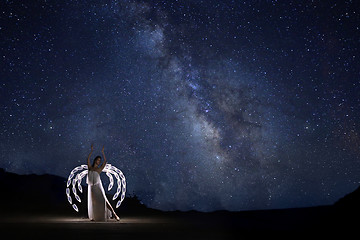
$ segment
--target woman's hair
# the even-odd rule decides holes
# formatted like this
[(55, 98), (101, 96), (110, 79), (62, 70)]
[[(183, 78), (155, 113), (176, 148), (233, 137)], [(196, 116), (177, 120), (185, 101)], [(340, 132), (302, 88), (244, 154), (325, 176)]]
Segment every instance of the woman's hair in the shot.
[(101, 160), (101, 156), (96, 156), (93, 161), (92, 167), (94, 167), (96, 159), (100, 158)]

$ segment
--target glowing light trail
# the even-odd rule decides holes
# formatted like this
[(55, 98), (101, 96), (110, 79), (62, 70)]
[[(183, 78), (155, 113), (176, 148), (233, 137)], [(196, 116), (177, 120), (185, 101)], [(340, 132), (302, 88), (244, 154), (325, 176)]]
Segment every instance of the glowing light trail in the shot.
[[(67, 181), (66, 188), (66, 194), (68, 202), (72, 205), (73, 209), (78, 212), (79, 210), (76, 204), (72, 202), (71, 192), (75, 198), (79, 202), (81, 202), (81, 198), (77, 193), (77, 189), (82, 193), (83, 191), (81, 184), (82, 180), (88, 173), (88, 169), (87, 165), (81, 165), (76, 167), (71, 171)], [(117, 186), (117, 190), (112, 199), (116, 200), (119, 196), (121, 194), (120, 200), (117, 201), (116, 208), (120, 206), (125, 197), (126, 189), (126, 180), (124, 175), (121, 170), (110, 164), (106, 164), (106, 165), (102, 172), (105, 172), (108, 177), (110, 182), (108, 187), (108, 191), (110, 191), (114, 185), (114, 180), (113, 176), (115, 177)], [(73, 186), (70, 192), (70, 185)], [(80, 173), (76, 173), (80, 171)], [(77, 188), (76, 187), (77, 184)]]

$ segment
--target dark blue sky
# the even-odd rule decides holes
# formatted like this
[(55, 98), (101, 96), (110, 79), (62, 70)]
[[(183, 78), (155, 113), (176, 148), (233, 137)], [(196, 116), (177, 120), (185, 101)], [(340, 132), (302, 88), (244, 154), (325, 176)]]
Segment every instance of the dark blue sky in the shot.
[(0, 167), (19, 174), (48, 173), (66, 177), (74, 167), (85, 163), (92, 142), (95, 146), (95, 155), (99, 154), (103, 144), (109, 162), (122, 170), (127, 178), (128, 193), (137, 195), (149, 207), (167, 210), (240, 210), (297, 207), (331, 204), (360, 185), (359, 93), (360, 89), (359, 64), (360, 15), (358, 5), (353, 1), (190, 1), (52, 1), (6, 1), (2, 4), (0, 30), (1, 68), (0, 101), (0, 148), (1, 152)]

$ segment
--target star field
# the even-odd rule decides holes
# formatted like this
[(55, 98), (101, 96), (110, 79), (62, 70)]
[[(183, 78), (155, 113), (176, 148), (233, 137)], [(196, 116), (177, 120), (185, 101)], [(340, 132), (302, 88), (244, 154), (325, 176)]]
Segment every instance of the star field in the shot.
[(94, 156), (99, 154), (103, 144), (108, 161), (122, 170), (127, 178), (128, 193), (137, 195), (148, 207), (166, 210), (241, 210), (300, 207), (330, 204), (359, 186), (360, 161), (359, 119), (360, 105), (359, 94), (360, 88), (359, 59), (360, 19), (359, 8), (355, 1), (240, 1), (221, 0), (145, 1), (130, 0), (108, 1), (39, 1), (34, 2), (6, 1), (1, 9), (0, 38), (1, 59), (0, 114), (1, 167), (8, 171), (23, 174), (34, 173), (39, 174), (48, 173), (66, 177), (74, 166), (85, 164), (92, 142), (95, 146)]

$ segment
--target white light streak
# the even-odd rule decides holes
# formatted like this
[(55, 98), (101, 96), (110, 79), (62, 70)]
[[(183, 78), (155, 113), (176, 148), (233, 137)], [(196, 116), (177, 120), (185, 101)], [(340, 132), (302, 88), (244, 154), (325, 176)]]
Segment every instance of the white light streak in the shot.
[[(77, 193), (77, 189), (82, 193), (83, 191), (81, 184), (82, 180), (88, 173), (88, 169), (87, 165), (81, 165), (76, 167), (71, 171), (67, 181), (66, 188), (66, 193), (67, 199), (70, 204), (76, 212), (79, 212), (77, 205), (72, 201), (71, 192), (75, 198), (79, 202), (81, 202), (81, 198)], [(108, 177), (110, 182), (108, 188), (107, 188), (109, 192), (112, 188), (114, 183), (113, 175), (116, 179), (117, 189), (112, 199), (116, 200), (119, 196), (121, 194), (120, 200), (117, 201), (116, 208), (120, 206), (125, 197), (126, 189), (126, 180), (124, 175), (121, 170), (115, 167), (110, 164), (106, 164), (105, 168), (103, 170)], [(72, 185), (72, 189), (70, 192), (69, 186)], [(81, 173), (75, 174), (80, 171)], [(76, 185), (78, 186), (76, 190)]]

